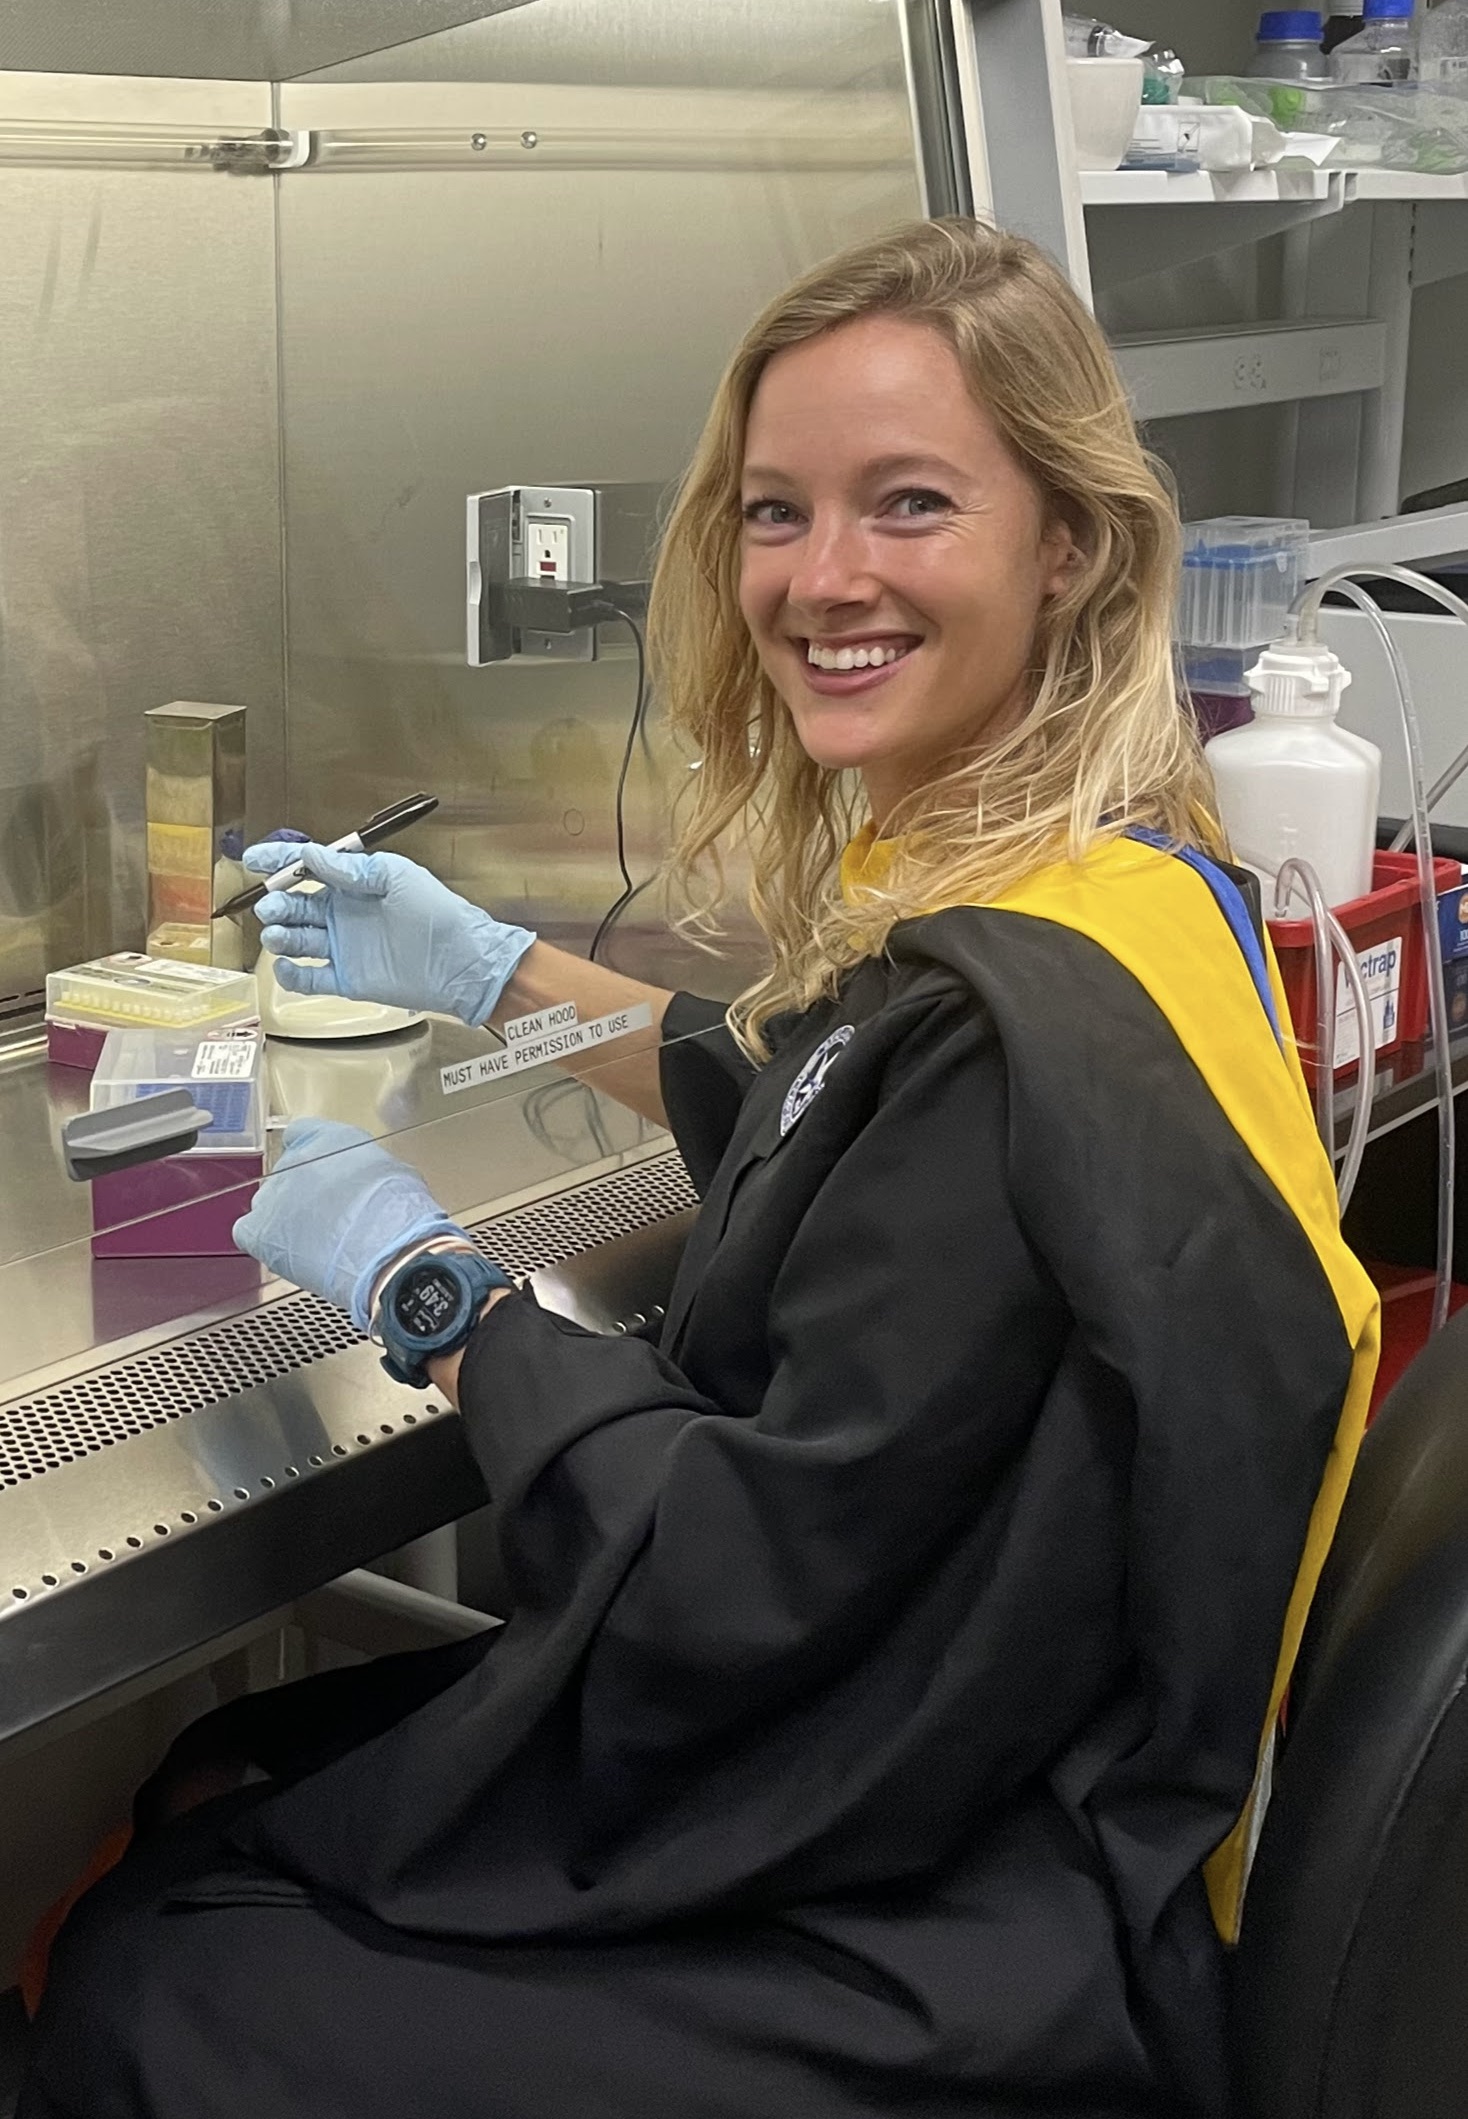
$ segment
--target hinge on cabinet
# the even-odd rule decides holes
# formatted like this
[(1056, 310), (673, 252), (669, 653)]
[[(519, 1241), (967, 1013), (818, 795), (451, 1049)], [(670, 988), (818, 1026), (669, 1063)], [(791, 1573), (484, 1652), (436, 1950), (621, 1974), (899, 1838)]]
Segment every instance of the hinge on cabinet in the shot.
[(185, 159), (208, 162), (220, 172), (242, 175), (265, 175), (304, 165), (310, 155), (311, 137), (309, 132), (268, 128), (259, 134), (202, 141), (185, 152)]

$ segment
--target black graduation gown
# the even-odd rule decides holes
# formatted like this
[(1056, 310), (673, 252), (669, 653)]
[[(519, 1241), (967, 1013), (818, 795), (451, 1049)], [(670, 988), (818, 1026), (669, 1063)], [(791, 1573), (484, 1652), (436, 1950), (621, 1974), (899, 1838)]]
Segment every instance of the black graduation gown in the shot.
[(1358, 1434), (1374, 1358), (1374, 1296), (1340, 1240), (1299, 1074), (1279, 1054), (1263, 988), (1202, 876), (1140, 848), (1009, 900), (911, 921), (829, 1001), (782, 1025), (774, 1059), (751, 1071), (706, 1003), (674, 1001), (662, 1066), (670, 1121), (703, 1197), (660, 1345), (591, 1336), (518, 1294), (495, 1307), (466, 1351), (461, 1388), (465, 1429), (499, 1505), (515, 1615), (493, 1638), (312, 1681), (227, 1710), (272, 1782), (148, 1835), (70, 1919), (57, 1952), (21, 2119), (399, 2119), (609, 2119), (968, 2114), (968, 2119), (1215, 2119), (1227, 2109), (1219, 1943), (1202, 1867), (1224, 1841), (1213, 1912), (1232, 1919), (1239, 1821)]

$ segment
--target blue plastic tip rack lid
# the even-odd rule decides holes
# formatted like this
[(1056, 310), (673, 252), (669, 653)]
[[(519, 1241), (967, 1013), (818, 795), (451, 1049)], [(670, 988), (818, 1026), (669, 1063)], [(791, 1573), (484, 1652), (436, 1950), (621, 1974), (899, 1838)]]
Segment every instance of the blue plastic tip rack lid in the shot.
[(1278, 637), (1284, 629), (1284, 619), (1305, 578), (1310, 524), (1303, 519), (1226, 517), (1184, 524), (1184, 547), (1175, 639), (1182, 645), (1219, 648), (1254, 648)]
[(1323, 20), (1319, 11), (1294, 9), (1264, 12), (1260, 17), (1257, 39), (1260, 43), (1287, 42), (1308, 42), (1319, 45), (1323, 35)]

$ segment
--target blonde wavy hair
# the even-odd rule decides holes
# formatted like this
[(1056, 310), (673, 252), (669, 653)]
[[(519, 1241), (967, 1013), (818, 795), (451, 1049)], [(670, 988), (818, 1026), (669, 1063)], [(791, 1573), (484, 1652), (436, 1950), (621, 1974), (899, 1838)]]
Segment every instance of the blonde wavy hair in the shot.
[[(714, 927), (727, 849), (738, 845), (750, 861), (750, 906), (772, 949), (771, 969), (730, 1007), (730, 1026), (754, 1058), (769, 1056), (762, 1028), (778, 1010), (808, 1007), (861, 958), (880, 953), (895, 922), (940, 907), (987, 902), (1039, 867), (1081, 856), (1097, 836), (1144, 825), (1208, 852), (1222, 852), (1199, 743), (1177, 699), (1170, 641), (1180, 552), (1179, 520), (1167, 475), (1142, 448), (1111, 354), (1093, 318), (1050, 259), (1030, 242), (963, 218), (915, 223), (850, 250), (810, 272), (764, 310), (729, 363), (669, 521), (652, 589), (648, 644), (664, 712), (702, 758), (671, 870), (688, 892), (688, 926)], [(1079, 552), (1067, 587), (1045, 604), (1034, 641), (1031, 702), (1016, 724), (941, 761), (882, 828), (899, 843), (883, 884), (847, 903), (839, 879), (841, 850), (866, 817), (864, 795), (855, 778), (815, 765), (799, 745), (790, 716), (762, 668), (739, 606), (742, 469), (748, 413), (763, 370), (776, 352), (877, 313), (930, 326), (954, 349), (970, 387), (1041, 492), (1049, 519), (1064, 518)]]

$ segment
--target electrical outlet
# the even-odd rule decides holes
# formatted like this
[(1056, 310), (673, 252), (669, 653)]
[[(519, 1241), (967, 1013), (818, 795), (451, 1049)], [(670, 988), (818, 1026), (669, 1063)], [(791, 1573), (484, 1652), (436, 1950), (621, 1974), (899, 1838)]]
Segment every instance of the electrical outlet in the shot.
[(571, 526), (567, 520), (544, 517), (527, 520), (525, 527), (526, 573), (533, 578), (562, 582), (572, 580), (569, 565)]
[(596, 658), (597, 644), (595, 628), (555, 636), (496, 624), (489, 589), (496, 584), (524, 578), (589, 584), (600, 578), (597, 545), (597, 495), (591, 487), (515, 487), (467, 496), (467, 585), (468, 661), (475, 666), (513, 659), (589, 662)]

